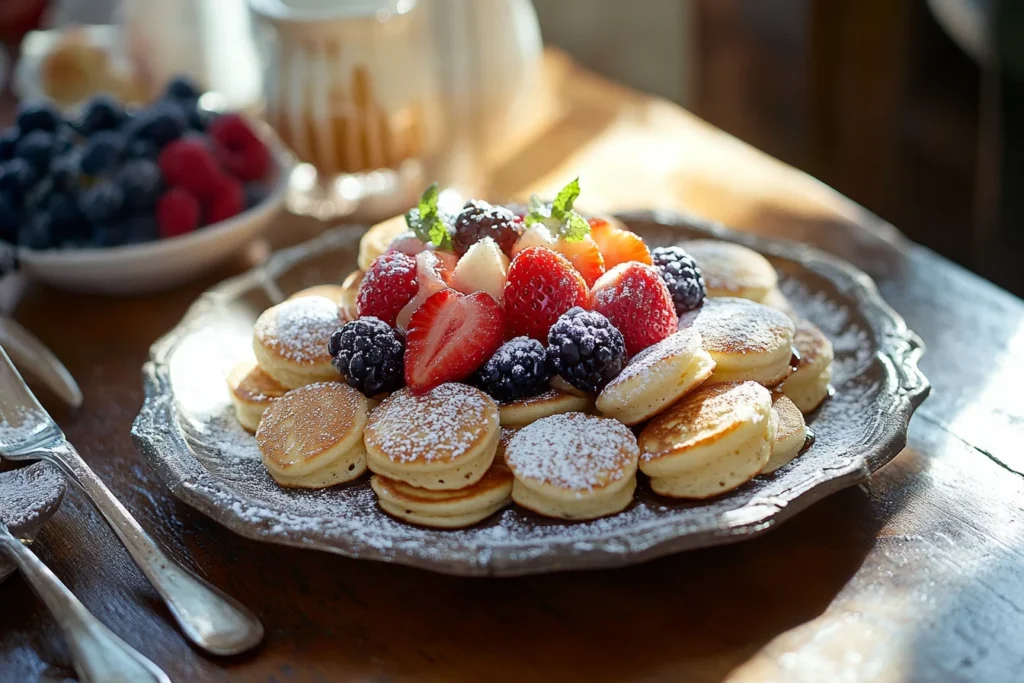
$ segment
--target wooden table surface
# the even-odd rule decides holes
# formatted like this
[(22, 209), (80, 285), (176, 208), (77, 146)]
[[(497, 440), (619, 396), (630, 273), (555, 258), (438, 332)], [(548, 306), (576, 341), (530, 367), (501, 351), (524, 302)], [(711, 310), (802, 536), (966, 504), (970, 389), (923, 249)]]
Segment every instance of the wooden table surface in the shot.
[[(819, 183), (735, 140), (670, 104), (631, 92), (578, 70), (556, 57), (551, 64), (563, 74), (564, 115), (551, 129), (495, 171), (490, 194), (498, 198), (552, 189), (579, 172), (589, 209), (652, 207), (693, 211), (748, 230), (810, 241), (849, 260), (874, 276), (884, 295), (929, 345), (922, 366), (935, 388), (912, 421), (908, 449), (864, 484), (834, 495), (763, 537), (736, 545), (682, 554), (628, 569), (510, 579), (463, 579), (241, 540), (173, 498), (135, 452), (128, 431), (142, 400), (139, 371), (151, 342), (173, 325), (202, 290), (247, 265), (242, 257), (203, 281), (163, 295), (108, 300), (32, 287), (15, 315), (61, 356), (82, 385), (86, 405), (73, 415), (48, 402), (69, 438), (137, 518), (176, 557), (254, 609), (268, 628), (264, 646), (252, 655), (223, 660), (208, 659), (186, 645), (153, 591), (98, 515), (75, 491), (40, 537), (35, 550), (95, 614), (179, 682), (448, 681), (977, 681), (1024, 681), (1024, 405), (1017, 388), (1024, 376), (1024, 303), (904, 238), (890, 226)], [(0, 585), (0, 682), (73, 679), (68, 652), (52, 619), (19, 576)], [(283, 218), (272, 232), (276, 243), (298, 241), (319, 228), (305, 219)]]

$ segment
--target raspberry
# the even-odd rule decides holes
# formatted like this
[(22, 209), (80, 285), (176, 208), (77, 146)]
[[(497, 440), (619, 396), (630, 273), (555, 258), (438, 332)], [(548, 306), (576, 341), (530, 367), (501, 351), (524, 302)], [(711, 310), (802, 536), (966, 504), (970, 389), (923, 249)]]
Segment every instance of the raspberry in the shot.
[(371, 316), (347, 323), (332, 335), (329, 344), (329, 351), (332, 357), (332, 363), (349, 385), (370, 397), (381, 393), (397, 390), (404, 384), (404, 342), (400, 335), (383, 321)]
[(207, 213), (207, 222), (214, 223), (228, 219), (242, 212), (245, 207), (245, 189), (239, 181), (232, 178), (224, 178), (215, 195), (210, 202)]
[(484, 364), (477, 373), (476, 382), (481, 389), (499, 401), (510, 401), (538, 395), (548, 389), (550, 374), (547, 368), (547, 354), (543, 345), (536, 340), (526, 337), (516, 337), (502, 345)]
[(551, 328), (548, 338), (548, 361), (552, 371), (574, 387), (586, 392), (597, 393), (621, 372), (627, 361), (625, 342), (622, 333), (602, 314), (576, 307), (566, 312)]
[(357, 309), (360, 317), (370, 316), (378, 318), (388, 325), (394, 327), (399, 313), (419, 291), (416, 260), (408, 255), (397, 252), (388, 252), (377, 258), (371, 265), (360, 285), (357, 297)]
[(453, 245), (457, 254), (462, 255), (475, 243), (484, 237), (490, 237), (494, 239), (505, 254), (508, 255), (524, 230), (523, 220), (503, 206), (494, 206), (482, 200), (469, 200), (455, 220), (454, 227)]
[(530, 247), (518, 253), (510, 264), (504, 291), (504, 297), (509, 337), (525, 335), (546, 343), (549, 330), (562, 314), (576, 306), (587, 307), (589, 302), (588, 290), (582, 277), (562, 255), (544, 247)]
[(168, 144), (159, 155), (158, 164), (167, 183), (173, 187), (180, 187), (199, 198), (205, 199), (214, 197), (223, 183), (224, 175), (207, 146), (195, 139), (180, 139)]
[(183, 188), (172, 188), (161, 197), (156, 206), (156, 213), (162, 239), (182, 235), (192, 231), (199, 225), (200, 205), (197, 199)]
[(210, 124), (209, 131), (214, 140), (217, 158), (226, 171), (240, 180), (247, 181), (259, 180), (267, 175), (271, 167), (270, 151), (240, 114), (227, 114), (219, 117)]
[(609, 271), (596, 282), (591, 294), (593, 309), (604, 315), (623, 334), (628, 354), (633, 355), (674, 333), (678, 326), (678, 319), (672, 298), (658, 271), (651, 266), (636, 262), (628, 262), (619, 265)]
[(700, 269), (692, 257), (680, 247), (672, 246), (670, 247), (658, 247), (652, 251), (652, 260), (673, 299), (677, 314), (681, 315), (700, 306), (706, 295), (706, 286)]

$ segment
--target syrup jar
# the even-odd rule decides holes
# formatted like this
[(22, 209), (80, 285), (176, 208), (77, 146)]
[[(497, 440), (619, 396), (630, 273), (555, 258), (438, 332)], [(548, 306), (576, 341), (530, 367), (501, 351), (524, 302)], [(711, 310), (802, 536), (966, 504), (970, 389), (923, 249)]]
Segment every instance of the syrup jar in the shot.
[(348, 215), (370, 220), (395, 213), (412, 204), (427, 183), (425, 169), (442, 142), (444, 119), (435, 63), (423, 9), (413, 0), (249, 0), (257, 41), (264, 63), (265, 113), (269, 123), (303, 163), (293, 176), (290, 209), (325, 219)]

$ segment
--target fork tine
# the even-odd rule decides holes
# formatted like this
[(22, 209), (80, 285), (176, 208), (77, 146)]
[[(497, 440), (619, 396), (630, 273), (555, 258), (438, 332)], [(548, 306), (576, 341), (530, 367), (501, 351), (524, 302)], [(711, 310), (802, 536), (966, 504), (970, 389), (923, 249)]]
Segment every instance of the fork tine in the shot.
[[(9, 450), (16, 446), (21, 445), (22, 437), (27, 437), (52, 428), (56, 430), (56, 425), (31, 391), (1, 345), (0, 347), (0, 424), (5, 424), (14, 430), (0, 430), (0, 449)], [(24, 424), (29, 413), (39, 425), (39, 429), (30, 429)]]

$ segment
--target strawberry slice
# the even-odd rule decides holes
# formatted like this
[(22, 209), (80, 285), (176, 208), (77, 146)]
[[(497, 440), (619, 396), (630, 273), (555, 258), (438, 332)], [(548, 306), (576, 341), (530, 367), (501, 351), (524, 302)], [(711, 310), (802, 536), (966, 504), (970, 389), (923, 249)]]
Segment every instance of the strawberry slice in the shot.
[(497, 351), (503, 342), (505, 317), (501, 307), (489, 294), (479, 292), (466, 296), (452, 289), (444, 289), (430, 296), (412, 315), (407, 333), (405, 359), (405, 382), (415, 394), (423, 393), (443, 383), (462, 380), (469, 376)]
[(630, 231), (619, 227), (604, 219), (594, 218), (589, 220), (591, 235), (604, 259), (605, 270), (610, 270), (619, 264), (634, 261), (650, 265), (652, 264), (651, 254), (641, 237)]
[(632, 356), (669, 336), (677, 330), (678, 320), (673, 301), (667, 288), (655, 267), (635, 262), (628, 262), (616, 266), (599, 279), (592, 291), (591, 296), (594, 310), (604, 315), (623, 335), (628, 353)]
[(504, 293), (504, 302), (509, 338), (526, 335), (546, 344), (549, 330), (562, 314), (575, 306), (589, 308), (589, 294), (585, 281), (566, 258), (545, 247), (529, 247), (518, 253), (509, 266)]
[(553, 248), (568, 259), (573, 266), (582, 276), (588, 287), (592, 287), (599, 277), (605, 273), (605, 263), (597, 244), (589, 234), (580, 239), (571, 241), (563, 238), (558, 239)]

